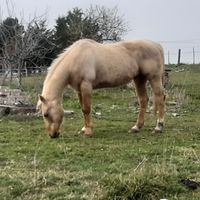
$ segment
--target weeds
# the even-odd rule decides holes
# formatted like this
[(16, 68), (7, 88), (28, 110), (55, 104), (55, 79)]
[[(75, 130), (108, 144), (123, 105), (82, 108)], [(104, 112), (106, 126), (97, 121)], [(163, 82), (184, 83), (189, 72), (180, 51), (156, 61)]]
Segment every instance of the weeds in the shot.
[(170, 100), (170, 102), (167, 102), (168, 105), (175, 106), (176, 109), (181, 109), (185, 108), (189, 106), (188, 103), (189, 105), (190, 99), (188, 95), (187, 96), (185, 89), (181, 89), (181, 91), (179, 88), (173, 87), (165, 91), (166, 98), (166, 102), (168, 100)]
[[(146, 113), (144, 126), (138, 134), (128, 134), (127, 131), (135, 124), (131, 121), (137, 120), (137, 114), (133, 112), (139, 107), (129, 103), (137, 101), (135, 92), (125, 87), (116, 89), (97, 90), (93, 92), (92, 109), (93, 116), (97, 112), (107, 119), (93, 118), (94, 128), (93, 138), (86, 138), (76, 134), (83, 127), (83, 118), (77, 96), (73, 91), (67, 88), (64, 93), (63, 108), (74, 111), (74, 115), (66, 115), (61, 130), (60, 139), (50, 139), (46, 132), (42, 118), (37, 116), (13, 115), (8, 115), (1, 118), (0, 123), (0, 195), (2, 199), (40, 199), (101, 200), (155, 200), (163, 198), (173, 200), (177, 199), (182, 200), (198, 200), (200, 195), (200, 188), (194, 191), (190, 190), (179, 183), (181, 179), (190, 179), (199, 182), (200, 178), (199, 168), (200, 160), (200, 128), (199, 124), (200, 116), (199, 112), (200, 104), (199, 66), (184, 66), (185, 70), (179, 73), (171, 72), (171, 87), (164, 89), (167, 97), (166, 102), (175, 102), (175, 105), (166, 105), (165, 125), (162, 134), (155, 134), (151, 133), (156, 123), (151, 112)], [(38, 77), (37, 86), (33, 85), (34, 79), (29, 77), (24, 80), (24, 90), (30, 91), (34, 104), (37, 100), (37, 96), (41, 89), (43, 77)], [(175, 111), (183, 113), (176, 117), (171, 114)]]

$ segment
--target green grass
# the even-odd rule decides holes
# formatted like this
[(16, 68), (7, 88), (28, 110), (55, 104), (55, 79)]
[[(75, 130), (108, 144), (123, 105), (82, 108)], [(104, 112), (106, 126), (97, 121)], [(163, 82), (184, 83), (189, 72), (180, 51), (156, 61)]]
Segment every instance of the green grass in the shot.
[[(166, 106), (165, 125), (162, 134), (153, 134), (151, 130), (155, 129), (156, 122), (151, 111), (146, 113), (145, 124), (140, 133), (128, 135), (127, 131), (133, 126), (137, 116), (138, 107), (127, 105), (137, 99), (135, 91), (124, 87), (113, 89), (97, 90), (93, 92), (92, 111), (94, 129), (93, 138), (86, 138), (76, 133), (83, 127), (83, 118), (79, 103), (75, 93), (70, 89), (64, 90), (63, 108), (76, 111), (73, 115), (66, 115), (61, 130), (61, 136), (57, 139), (50, 139), (46, 132), (42, 118), (34, 115), (12, 115), (3, 116), (0, 120), (0, 193), (1, 199), (39, 199), (102, 200), (155, 200), (163, 198), (170, 200), (186, 200), (191, 199), (195, 200), (200, 199), (200, 188), (194, 191), (186, 188), (179, 184), (179, 180), (183, 178), (189, 178), (196, 181), (200, 181), (200, 104), (199, 100), (200, 88), (199, 77), (200, 66), (167, 66), (173, 70), (170, 74), (170, 83), (165, 90), (167, 102), (172, 100), (177, 102), (176, 106)], [(32, 101), (36, 103), (37, 94), (41, 93), (43, 77), (28, 77), (23, 80), (24, 85), (23, 90), (31, 93)], [(102, 119), (95, 118), (95, 112), (101, 112)], [(175, 70), (185, 68), (183, 72), (176, 73)], [(178, 113), (180, 116), (173, 116), (172, 113)]]

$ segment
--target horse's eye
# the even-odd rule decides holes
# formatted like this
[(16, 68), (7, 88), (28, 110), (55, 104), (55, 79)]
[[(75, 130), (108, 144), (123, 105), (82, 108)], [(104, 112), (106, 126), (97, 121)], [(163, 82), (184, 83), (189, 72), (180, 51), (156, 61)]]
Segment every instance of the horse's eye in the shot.
[(44, 114), (45, 119), (47, 116), (48, 118), (48, 113)]

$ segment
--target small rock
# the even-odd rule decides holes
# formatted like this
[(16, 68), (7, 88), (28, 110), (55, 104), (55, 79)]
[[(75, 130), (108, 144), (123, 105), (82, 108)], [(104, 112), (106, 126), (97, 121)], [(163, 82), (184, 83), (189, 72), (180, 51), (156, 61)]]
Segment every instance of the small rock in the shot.
[(74, 111), (70, 110), (64, 110), (64, 114), (74, 114)]
[(179, 116), (179, 114), (177, 113), (172, 113), (173, 116)]

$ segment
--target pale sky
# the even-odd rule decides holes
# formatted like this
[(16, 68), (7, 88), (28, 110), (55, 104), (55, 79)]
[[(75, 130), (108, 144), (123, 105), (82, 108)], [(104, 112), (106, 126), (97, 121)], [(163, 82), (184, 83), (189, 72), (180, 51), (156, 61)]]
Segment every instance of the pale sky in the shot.
[[(67, 15), (67, 11), (71, 10), (76, 7), (84, 9), (83, 11), (91, 5), (95, 6), (96, 5), (104, 6), (108, 8), (113, 8), (118, 5), (118, 15), (120, 16), (124, 15), (124, 20), (128, 22), (131, 30), (123, 39), (142, 38), (149, 39), (158, 42), (163, 46), (165, 54), (165, 63), (168, 63), (168, 51), (170, 56), (170, 62), (176, 64), (178, 59), (178, 49), (181, 49), (181, 63), (188, 63), (193, 61), (193, 47), (196, 55), (196, 62), (200, 63), (200, 22), (199, 24), (200, 16), (200, 0), (12, 0), (14, 5), (13, 12), (18, 19), (23, 15), (27, 22), (35, 16), (33, 15), (39, 16), (43, 14), (48, 10), (48, 27), (53, 28), (56, 20), (58, 16)], [(1, 14), (0, 17), (4, 19), (8, 16), (6, 0), (1, 0), (0, 7)], [(7, 0), (10, 6), (8, 7), (12, 8), (12, 4), (10, 0)]]

